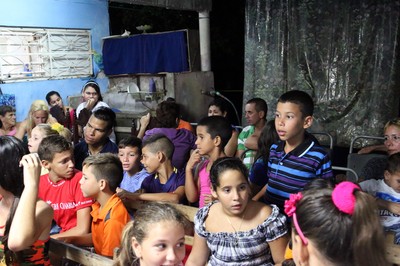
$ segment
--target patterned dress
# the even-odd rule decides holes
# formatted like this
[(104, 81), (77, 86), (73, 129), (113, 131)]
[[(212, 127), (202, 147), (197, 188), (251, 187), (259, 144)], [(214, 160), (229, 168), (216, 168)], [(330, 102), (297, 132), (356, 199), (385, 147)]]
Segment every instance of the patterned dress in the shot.
[(261, 224), (255, 228), (248, 231), (241, 231), (236, 233), (226, 232), (217, 232), (219, 233), (208, 232), (205, 227), (205, 221), (208, 215), (210, 208), (215, 202), (213, 202), (200, 209), (195, 216), (195, 230), (198, 235), (206, 239), (208, 247), (210, 250), (210, 257), (207, 265), (251, 265), (274, 265), (268, 242), (275, 240), (287, 233), (286, 217), (279, 213), (279, 209), (275, 205), (271, 205), (272, 209), (271, 215)]

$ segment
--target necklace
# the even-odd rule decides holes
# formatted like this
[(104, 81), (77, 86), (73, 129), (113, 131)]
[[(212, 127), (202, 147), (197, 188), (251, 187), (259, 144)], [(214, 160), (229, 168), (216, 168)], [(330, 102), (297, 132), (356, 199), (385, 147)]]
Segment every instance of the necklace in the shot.
[(238, 246), (239, 238), (239, 233), (241, 229), (242, 224), (245, 216), (245, 213), (246, 209), (243, 213), (240, 224), (238, 230), (236, 230), (228, 216), (226, 216), (228, 222), (231, 226), (233, 229), (235, 233), (235, 237), (234, 244), (236, 246)]

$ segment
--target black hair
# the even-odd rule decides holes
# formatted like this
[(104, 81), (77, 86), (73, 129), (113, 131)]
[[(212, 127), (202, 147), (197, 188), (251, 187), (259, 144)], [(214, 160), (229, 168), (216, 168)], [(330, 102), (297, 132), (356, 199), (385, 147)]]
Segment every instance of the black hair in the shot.
[(116, 124), (116, 115), (114, 111), (110, 108), (109, 107), (101, 106), (92, 113), (92, 115), (96, 118), (104, 121), (107, 122), (107, 126), (106, 129), (108, 130), (113, 128)]
[(297, 90), (291, 90), (281, 95), (278, 101), (278, 103), (284, 103), (288, 102), (290, 103), (297, 104), (304, 118), (308, 116), (312, 116), (314, 111), (314, 102), (311, 96), (307, 93), (303, 91)]
[(56, 91), (51, 91), (47, 93), (45, 98), (46, 98), (47, 103), (50, 105), (51, 97), (51, 96), (56, 95), (61, 98), (60, 94)]
[(101, 93), (99, 84), (95, 81), (94, 80), (90, 80), (86, 82), (82, 88), (81, 93), (85, 92), (86, 88), (90, 86), (90, 87), (94, 88), (98, 96), (98, 101), (103, 101), (103, 99)]
[(232, 135), (232, 127), (228, 120), (225, 117), (221, 116), (207, 116), (209, 117), (205, 117), (200, 120), (197, 126), (204, 126), (206, 127), (206, 131), (210, 134), (212, 139), (214, 139), (218, 136), (220, 137), (221, 141), (221, 150), (223, 150), (226, 145), (229, 141)]
[(142, 147), (147, 147), (151, 153), (163, 152), (168, 159), (171, 160), (174, 152), (174, 145), (171, 140), (167, 138), (164, 134), (154, 134), (149, 137), (143, 142)]
[(248, 181), (248, 169), (239, 158), (235, 157), (223, 157), (218, 159), (213, 163), (213, 164), (210, 170), (210, 180), (213, 188), (216, 192), (217, 187), (219, 187), (220, 183), (220, 182), (219, 178), (222, 173), (228, 170), (234, 170), (238, 171), (242, 173), (246, 180), (247, 183)]
[(141, 154), (142, 145), (142, 141), (140, 138), (133, 136), (129, 136), (131, 137), (124, 138), (120, 140), (118, 144), (118, 148), (121, 149), (128, 147), (137, 147), (139, 155)]
[(264, 111), (264, 115), (263, 119), (266, 119), (267, 114), (268, 110), (268, 106), (265, 100), (261, 98), (253, 98), (249, 100), (248, 100), (246, 104), (255, 104), (255, 110), (258, 112)]

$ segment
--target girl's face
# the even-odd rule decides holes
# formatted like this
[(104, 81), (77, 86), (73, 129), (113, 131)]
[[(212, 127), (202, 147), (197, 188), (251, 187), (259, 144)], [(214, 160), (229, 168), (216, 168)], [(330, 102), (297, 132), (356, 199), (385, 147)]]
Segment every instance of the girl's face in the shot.
[(390, 125), (385, 131), (384, 135), (385, 139), (384, 143), (388, 151), (388, 155), (394, 154), (395, 153), (400, 152), (400, 128), (394, 125)]
[(173, 221), (163, 221), (152, 224), (148, 226), (149, 229), (147, 235), (143, 240), (142, 243), (138, 243), (135, 238), (132, 241), (132, 247), (137, 257), (140, 258), (140, 266), (152, 266), (169, 265), (173, 266), (181, 265), (185, 255), (185, 247), (184, 240), (185, 232), (183, 226)]
[(35, 125), (37, 125), (42, 123), (46, 123), (47, 122), (49, 113), (47, 111), (43, 110), (38, 110), (40, 111), (35, 111), (32, 113), (32, 117), (34, 121)]
[(93, 99), (96, 103), (98, 101), (99, 97), (98, 93), (96, 91), (93, 87), (89, 86), (87, 86), (83, 92), (82, 95), (85, 102), (89, 100), (89, 99)]
[(208, 116), (223, 116), (225, 117), (226, 115), (226, 111), (224, 114), (220, 109), (220, 108), (214, 105), (211, 105), (208, 110)]
[(226, 212), (232, 215), (241, 215), (244, 211), (250, 198), (250, 190), (249, 185), (246, 178), (240, 171), (236, 170), (232, 170), (228, 169), (223, 172), (219, 175), (219, 185), (216, 189), (216, 191), (212, 190), (213, 196), (217, 198)]
[(46, 137), (41, 129), (37, 127), (34, 127), (32, 130), (30, 139), (29, 137), (28, 140), (28, 148), (30, 153), (34, 153), (38, 151), (38, 147), (43, 138)]
[(61, 98), (62, 97), (60, 97), (56, 94), (52, 94), (54, 95), (50, 96), (50, 106), (52, 107), (56, 105), (57, 105), (61, 108), (63, 108), (63, 102)]

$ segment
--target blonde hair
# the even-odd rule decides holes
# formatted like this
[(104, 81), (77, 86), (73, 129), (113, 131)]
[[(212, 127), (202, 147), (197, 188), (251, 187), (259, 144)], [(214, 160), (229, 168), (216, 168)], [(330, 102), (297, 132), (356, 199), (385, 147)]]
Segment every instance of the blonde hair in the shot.
[(69, 142), (73, 141), (72, 140), (72, 135), (71, 131), (67, 128), (58, 123), (49, 124), (45, 124), (41, 123), (43, 124), (39, 124), (35, 127), (38, 127), (45, 137), (53, 135), (59, 135), (63, 137)]
[(387, 128), (391, 126), (395, 126), (400, 129), (400, 118), (396, 118), (391, 120), (390, 120), (385, 124), (384, 128), (384, 132), (386, 132)]
[(48, 122), (51, 116), (47, 103), (43, 100), (37, 100), (33, 101), (30, 107), (30, 108), (27, 119), (27, 130), (28, 136), (30, 136), (32, 130), (36, 125), (34, 121), (33, 116), (34, 112), (39, 111), (45, 111), (48, 115), (47, 121), (45, 122)]

